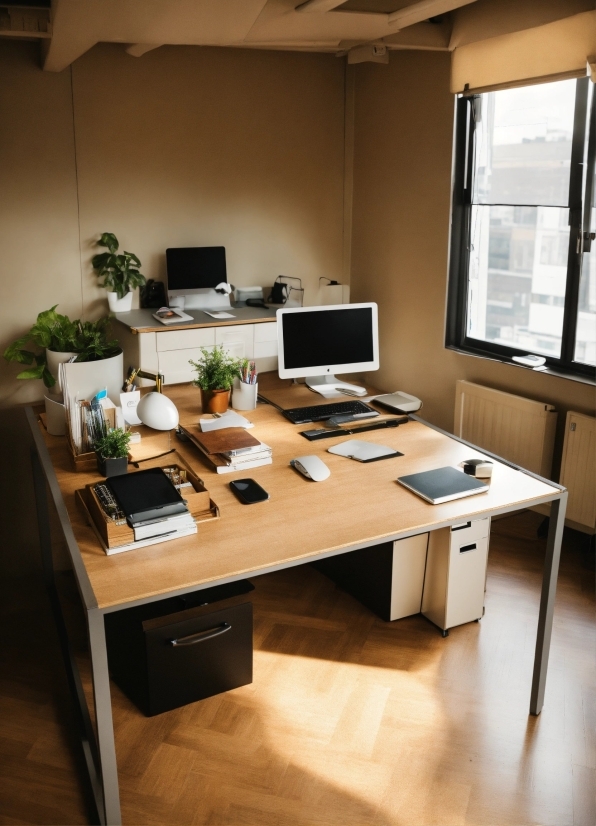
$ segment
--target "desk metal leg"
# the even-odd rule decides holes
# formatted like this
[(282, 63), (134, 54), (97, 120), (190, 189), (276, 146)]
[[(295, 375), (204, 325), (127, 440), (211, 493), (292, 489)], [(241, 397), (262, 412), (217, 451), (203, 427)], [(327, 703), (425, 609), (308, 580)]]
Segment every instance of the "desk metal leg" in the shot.
[(66, 674), (73, 702), (82, 751), (86, 766), (96, 809), (92, 816), (92, 821), (117, 826), (121, 821), (110, 691), (103, 615), (97, 608), (87, 609), (87, 617), (98, 737), (96, 738), (91, 721), (80, 674), (71, 646), (54, 577), (54, 568), (46, 482), (37, 452), (32, 451), (32, 465), (39, 538), (44, 577), (66, 670)]
[(533, 675), (530, 706), (530, 713), (537, 716), (541, 711), (543, 706), (552, 628), (555, 598), (568, 493), (564, 491), (560, 498), (552, 502), (543, 577)]
[(111, 826), (121, 825), (121, 817), (115, 745), (105, 631), (103, 614), (97, 609), (87, 611), (94, 694), (98, 745), (101, 770), (105, 816), (105, 822)]

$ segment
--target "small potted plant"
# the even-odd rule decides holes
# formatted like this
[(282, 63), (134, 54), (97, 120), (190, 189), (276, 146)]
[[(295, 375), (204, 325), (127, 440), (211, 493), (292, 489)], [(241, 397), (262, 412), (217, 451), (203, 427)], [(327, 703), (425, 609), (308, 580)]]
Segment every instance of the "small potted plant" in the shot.
[(100, 474), (105, 477), (120, 475), (127, 473), (128, 465), (128, 451), (130, 439), (130, 433), (120, 428), (109, 429), (95, 442), (94, 447), (97, 459), (97, 464)]
[(202, 347), (199, 361), (189, 361), (197, 373), (197, 377), (192, 383), (201, 389), (201, 396), (202, 412), (221, 413), (226, 411), (229, 405), (230, 391), (236, 377), (240, 375), (243, 360), (231, 357), (221, 345), (214, 348)]
[(100, 253), (93, 256), (91, 263), (96, 272), (98, 277), (104, 279), (100, 285), (108, 290), (108, 300), (110, 312), (129, 312), (132, 307), (132, 291), (138, 287), (145, 285), (146, 279), (140, 272), (141, 263), (137, 256), (126, 251), (118, 255), (119, 243), (114, 233), (103, 233), (96, 245), (108, 248), (108, 252)]

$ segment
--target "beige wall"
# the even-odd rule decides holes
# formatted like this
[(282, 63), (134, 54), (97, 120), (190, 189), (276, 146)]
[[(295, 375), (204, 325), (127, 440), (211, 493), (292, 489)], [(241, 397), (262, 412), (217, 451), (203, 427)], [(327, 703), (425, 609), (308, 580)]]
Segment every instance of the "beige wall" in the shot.
[[(333, 56), (189, 47), (163, 47), (138, 59), (126, 55), (121, 45), (99, 45), (76, 62), (70, 70), (55, 75), (40, 71), (35, 45), (0, 42), (0, 155), (3, 171), (3, 195), (0, 205), (0, 243), (3, 253), (3, 299), (0, 305), (0, 349), (29, 327), (39, 311), (59, 302), (62, 312), (94, 316), (107, 311), (107, 303), (89, 264), (95, 240), (103, 230), (116, 233), (122, 246), (140, 256), (146, 277), (165, 278), (165, 247), (222, 244), (227, 248), (229, 282), (270, 286), (279, 274), (301, 277), (312, 302), (321, 275), (342, 278), (344, 64)], [(0, 361), (0, 403), (6, 405), (42, 396), (41, 382), (16, 382), (16, 366)]]
[(401, 389), (424, 399), (424, 417), (446, 429), (452, 430), (456, 379), (466, 379), (557, 405), (562, 425), (567, 408), (594, 414), (595, 389), (574, 381), (534, 373), (526, 369), (461, 355), (444, 348), (444, 328), (450, 200), (450, 183), (454, 98), (449, 92), (449, 55), (439, 53), (393, 52), (389, 65), (362, 64), (356, 67), (356, 95), (352, 299), (378, 301), (380, 314), (381, 370), (370, 377), (385, 391)]
[[(76, 179), (72, 119), (70, 73), (51, 75), (39, 71), (37, 44), (0, 41), (0, 149), (1, 181), (0, 214), (1, 285), (0, 312), (0, 353), (15, 338), (25, 332), (32, 324), (38, 312), (58, 303), (61, 311), (76, 317), (81, 314), (81, 281), (78, 236)], [(4, 406), (41, 396), (42, 381), (16, 382), (17, 365), (7, 363), (0, 357), (0, 403)]]

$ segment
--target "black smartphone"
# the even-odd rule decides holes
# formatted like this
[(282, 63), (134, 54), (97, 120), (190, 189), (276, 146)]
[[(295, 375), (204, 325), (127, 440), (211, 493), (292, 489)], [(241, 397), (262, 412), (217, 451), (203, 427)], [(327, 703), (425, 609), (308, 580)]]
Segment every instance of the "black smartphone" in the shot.
[(251, 504), (269, 500), (269, 495), (257, 482), (249, 478), (232, 481), (229, 483), (232, 490), (243, 504)]

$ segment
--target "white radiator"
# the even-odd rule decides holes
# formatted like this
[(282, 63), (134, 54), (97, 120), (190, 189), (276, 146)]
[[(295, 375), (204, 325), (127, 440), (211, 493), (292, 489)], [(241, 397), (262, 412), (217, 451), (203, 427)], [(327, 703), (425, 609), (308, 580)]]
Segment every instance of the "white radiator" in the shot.
[(560, 479), (560, 484), (568, 488), (569, 494), (566, 516), (572, 527), (593, 532), (596, 525), (596, 418), (570, 411), (567, 415)]
[(461, 380), (456, 382), (454, 434), (459, 437), (546, 478), (551, 475), (557, 413), (552, 405), (532, 400), (466, 381)]

